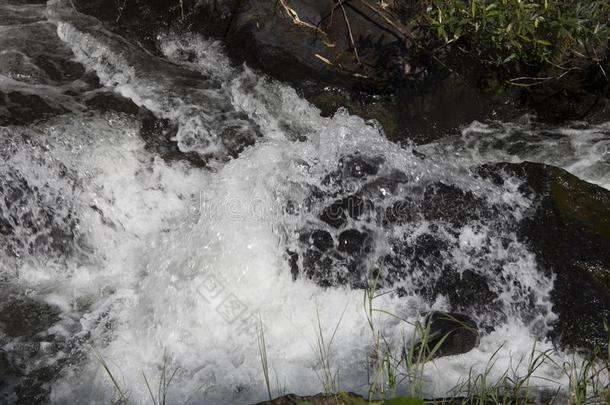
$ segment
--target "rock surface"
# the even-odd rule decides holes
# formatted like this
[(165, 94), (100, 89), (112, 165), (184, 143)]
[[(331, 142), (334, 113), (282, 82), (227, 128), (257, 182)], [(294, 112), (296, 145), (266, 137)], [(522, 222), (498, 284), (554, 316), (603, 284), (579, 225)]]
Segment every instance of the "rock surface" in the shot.
[[(482, 168), (481, 172), (491, 176), (499, 170), (510, 173), (523, 180), (522, 189), (532, 197), (537, 210), (521, 224), (520, 234), (532, 247), (536, 253), (539, 268), (552, 273), (556, 277), (552, 294), (554, 309), (560, 316), (553, 332), (553, 337), (568, 345), (573, 344), (591, 346), (594, 342), (607, 343), (607, 336), (603, 326), (603, 321), (610, 321), (610, 192), (598, 186), (587, 183), (559, 168), (531, 163), (517, 164), (499, 164)], [(497, 182), (504, 182), (501, 178), (495, 176)]]
[(338, 7), (331, 0), (285, 0), (277, 2), (262, 0), (247, 0), (239, 3), (225, 40), (235, 53), (240, 53), (243, 58), (255, 66), (264, 66), (265, 70), (284, 80), (293, 81), (294, 76), (301, 77), (307, 72), (331, 85), (336, 84), (338, 75), (344, 80), (387, 81), (388, 77), (404, 77), (408, 71), (407, 61), (402, 59), (404, 46), (401, 33), (383, 18), (380, 10), (374, 11), (359, 2), (348, 2)]
[(369, 403), (361, 397), (352, 393), (342, 393), (340, 394), (319, 394), (312, 396), (300, 396), (292, 394), (281, 397), (268, 401), (262, 402), (256, 405), (362, 405)]
[[(518, 314), (527, 325), (550, 310), (537, 301), (536, 294), (551, 286), (534, 283), (506, 270), (520, 265), (523, 243), (535, 256), (535, 267), (530, 271), (555, 282), (550, 298), (558, 320), (551, 325), (533, 326), (535, 330), (552, 326), (551, 337), (560, 345), (583, 347), (607, 343), (602, 322), (610, 318), (610, 192), (580, 180), (561, 169), (535, 163), (487, 165), (473, 170), (473, 177), (503, 187), (508, 183), (521, 182), (518, 192), (532, 204), (522, 215), (500, 201), (487, 199), (455, 185), (438, 181), (414, 181), (404, 172), (387, 170), (381, 157), (356, 156), (344, 157), (335, 171), (322, 180), (322, 184), (333, 184), (328, 188), (313, 188), (306, 204), (319, 218), (300, 230), (296, 251), (290, 252), (293, 277), (308, 277), (323, 286), (348, 285), (354, 288), (368, 288), (371, 276), (379, 279), (379, 288), (395, 288), (399, 295), (418, 294), (430, 303), (443, 296), (452, 312), (475, 314), (482, 330), (491, 331), (508, 316)], [(500, 297), (505, 285), (512, 286), (511, 299), (516, 299), (509, 309)], [(458, 252), (467, 253), (469, 266), (465, 268)], [(469, 246), (471, 236), (478, 240)], [(494, 251), (500, 247), (505, 254)]]
[[(429, 334), (425, 343), (428, 348), (423, 352), (430, 353), (439, 345), (433, 357), (439, 357), (450, 356), (467, 353), (478, 345), (479, 339), (479, 334), (476, 322), (466, 315), (454, 313), (437, 312), (430, 313), (426, 316), (423, 327), (429, 328)], [(414, 353), (418, 353), (423, 342), (419, 342), (415, 347)]]

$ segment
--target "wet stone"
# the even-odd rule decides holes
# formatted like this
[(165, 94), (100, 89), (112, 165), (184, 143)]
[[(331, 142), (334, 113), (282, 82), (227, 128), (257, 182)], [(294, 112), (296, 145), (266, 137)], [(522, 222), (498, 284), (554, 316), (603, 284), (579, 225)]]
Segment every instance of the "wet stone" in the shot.
[(142, 108), (139, 110), (140, 120), (140, 135), (145, 142), (146, 149), (158, 155), (163, 159), (169, 162), (176, 161), (185, 161), (196, 167), (204, 167), (207, 162), (194, 152), (185, 153), (180, 150), (176, 142), (172, 140), (175, 137), (178, 130), (177, 125), (166, 119), (160, 119), (156, 117), (148, 110)]
[(0, 181), (0, 193), (3, 197), (4, 202), (0, 206), (0, 237), (5, 253), (11, 256), (18, 256), (25, 253), (32, 254), (42, 254), (52, 257), (65, 256), (71, 254), (74, 248), (74, 234), (77, 221), (73, 216), (69, 203), (62, 196), (49, 194), (49, 190), (31, 186), (18, 172), (8, 172)]
[(304, 235), (306, 240), (310, 245), (310, 247), (314, 248), (320, 251), (320, 252), (324, 252), (330, 249), (334, 246), (334, 242), (330, 233), (320, 230), (316, 230), (309, 234)]
[(342, 232), (339, 236), (339, 242), (338, 251), (351, 255), (359, 255), (365, 253), (369, 251), (371, 246), (370, 237), (366, 232), (362, 232), (354, 229), (350, 229)]
[(438, 294), (446, 297), (450, 303), (452, 307), (459, 311), (465, 311), (476, 307), (478, 313), (488, 312), (495, 307), (497, 317), (501, 313), (501, 309), (496, 301), (498, 297), (497, 294), (491, 291), (488, 278), (483, 275), (470, 270), (465, 270), (460, 272), (456, 269), (444, 267), (440, 277), (434, 284), (428, 294), (430, 299), (434, 300)]
[(339, 164), (342, 178), (354, 178), (359, 179), (375, 175), (378, 173), (380, 167), (384, 161), (381, 157), (377, 157), (366, 159), (360, 156), (348, 156), (340, 159)]
[[(604, 344), (605, 335), (602, 323), (610, 315), (610, 278), (608, 269), (610, 246), (609, 194), (606, 190), (584, 182), (560, 169), (531, 163), (487, 165), (474, 169), (472, 179), (487, 182), (487, 187), (503, 187), (508, 178), (519, 185), (518, 192), (532, 204), (523, 218), (503, 201), (494, 202), (461, 186), (437, 181), (409, 181), (406, 176), (397, 176), (398, 181), (391, 182), (388, 173), (367, 171), (365, 176), (356, 178), (342, 161), (332, 173), (332, 183), (311, 193), (307, 200), (313, 212), (321, 212), (321, 222), (306, 223), (299, 232), (319, 237), (299, 242), (294, 254), (292, 273), (294, 277), (306, 276), (322, 286), (348, 285), (353, 288), (365, 288), (367, 277), (375, 273), (380, 288), (393, 288), (399, 296), (416, 294), (431, 303), (441, 300), (447, 303), (450, 310), (474, 315), (482, 330), (489, 332), (515, 313), (526, 324), (531, 324), (533, 334), (541, 330), (533, 323), (551, 308), (559, 317), (550, 332), (543, 328), (556, 343), (572, 347), (591, 347), (595, 344)], [(539, 304), (537, 286), (513, 276), (510, 270), (518, 258), (512, 253), (529, 252), (534, 253), (540, 277), (555, 277), (550, 303)], [(507, 300), (500, 296), (506, 285), (512, 294)], [(374, 230), (375, 238), (369, 238), (366, 229)], [(369, 158), (357, 153), (358, 162)], [(508, 255), (498, 255), (496, 249), (507, 251)], [(583, 297), (582, 290), (591, 292)], [(357, 175), (366, 172), (356, 170)]]
[(380, 157), (365, 158), (365, 156), (355, 155), (353, 156), (343, 156), (339, 161), (337, 170), (327, 175), (322, 181), (322, 185), (330, 185), (340, 188), (348, 183), (356, 181), (377, 175), (384, 162), (384, 159)]
[(357, 219), (365, 212), (366, 206), (366, 202), (361, 197), (353, 195), (355, 196), (350, 196), (337, 200), (323, 210), (320, 216), (322, 221), (335, 228), (339, 228), (347, 224), (348, 218)]
[(436, 358), (457, 355), (467, 353), (477, 346), (479, 341), (479, 332), (476, 322), (468, 316), (458, 313), (432, 312), (426, 316), (424, 323), (424, 327), (429, 327), (429, 334), (427, 341), (418, 343), (414, 352), (417, 353), (422, 344), (426, 344), (429, 352), (439, 344), (441, 344), (433, 357)]
[(409, 178), (405, 173), (395, 170), (390, 173), (376, 178), (362, 187), (362, 191), (368, 193), (373, 197), (379, 199), (384, 199), (391, 195), (396, 193), (402, 186), (409, 182)]
[(426, 189), (424, 196), (425, 204), (422, 205), (422, 210), (426, 219), (431, 220), (440, 220), (447, 221), (456, 226), (460, 227), (465, 225), (470, 221), (486, 216), (488, 209), (486, 202), (481, 199), (474, 196), (471, 192), (462, 190), (455, 186), (451, 185), (447, 185), (439, 182), (429, 185)]
[(58, 311), (51, 306), (28, 298), (16, 298), (14, 297), (0, 306), (0, 327), (3, 333), (10, 337), (33, 336), (46, 330), (59, 320)]
[(84, 100), (85, 105), (98, 111), (104, 112), (111, 111), (120, 112), (133, 115), (138, 115), (139, 109), (132, 101), (111, 92), (101, 91)]
[(51, 107), (42, 97), (32, 94), (25, 94), (17, 92), (4, 93), (0, 92), (0, 126), (11, 125), (26, 125), (68, 112), (60, 106), (55, 105)]
[(392, 206), (386, 209), (385, 214), (382, 219), (384, 225), (391, 225), (389, 224), (398, 225), (405, 224), (414, 221), (417, 210), (417, 208), (414, 201), (408, 199), (404, 199), (394, 202)]

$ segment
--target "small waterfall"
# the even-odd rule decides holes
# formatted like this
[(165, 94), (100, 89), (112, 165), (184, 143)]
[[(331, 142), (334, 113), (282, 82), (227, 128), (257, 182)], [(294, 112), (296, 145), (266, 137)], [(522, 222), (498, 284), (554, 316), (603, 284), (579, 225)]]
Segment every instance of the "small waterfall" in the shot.
[[(502, 185), (477, 170), (484, 163), (534, 161), (560, 166), (581, 178), (609, 188), (609, 125), (550, 128), (527, 121), (475, 123), (452, 137), (415, 149), (390, 142), (377, 122), (364, 120), (341, 109), (327, 119), (293, 89), (244, 66), (232, 66), (218, 42), (189, 34), (163, 33), (158, 37), (162, 56), (153, 55), (137, 44), (110, 31), (93, 17), (77, 14), (67, 2), (52, 1), (47, 5), (0, 4), (0, 157), (0, 277), (7, 293), (0, 294), (0, 316), (18, 296), (42, 316), (36, 328), (18, 336), (0, 335), (0, 347), (41, 380), (49, 369), (55, 377), (38, 386), (51, 403), (109, 403), (115, 392), (100, 364), (102, 358), (136, 403), (150, 397), (142, 375), (156, 381), (163, 364), (175, 375), (169, 403), (253, 403), (266, 398), (257, 343), (259, 329), (264, 331), (272, 379), (287, 392), (309, 394), (321, 391), (322, 368), (315, 344), (320, 333), (332, 341), (328, 359), (339, 371), (342, 390), (366, 393), (373, 338), (363, 304), (364, 291), (374, 279), (380, 295), (375, 300), (375, 326), (400, 357), (403, 342), (414, 334), (412, 323), (431, 311), (459, 311), (475, 319), (482, 329), (481, 343), (466, 355), (441, 358), (425, 372), (426, 395), (442, 397), (472, 370), (483, 372), (494, 352), (496, 365), (487, 378), (497, 381), (509, 367), (524, 374), (533, 345), (542, 351), (554, 347), (546, 337), (556, 318), (550, 298), (555, 278), (539, 266), (535, 252), (518, 236), (517, 225), (536, 210), (520, 179), (504, 172)], [(555, 390), (567, 381), (553, 368), (544, 366), (535, 371), (544, 387)], [(142, 137), (144, 120), (150, 120), (153, 142)], [(187, 158), (194, 153), (201, 158), (196, 165)], [(161, 153), (161, 141), (171, 144)], [(559, 352), (558, 363), (569, 356)]]

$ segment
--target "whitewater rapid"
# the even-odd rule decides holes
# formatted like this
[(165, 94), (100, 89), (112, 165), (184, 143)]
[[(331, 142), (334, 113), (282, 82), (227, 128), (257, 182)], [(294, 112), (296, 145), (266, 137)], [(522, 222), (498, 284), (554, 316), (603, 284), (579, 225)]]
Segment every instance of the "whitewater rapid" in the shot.
[[(292, 89), (244, 66), (232, 66), (218, 42), (192, 35), (164, 33), (158, 37), (163, 57), (154, 56), (59, 1), (51, 1), (48, 6), (5, 5), (0, 7), (0, 41), (7, 46), (3, 54), (23, 55), (13, 64), (0, 63), (0, 90), (7, 92), (20, 88), (62, 107), (61, 113), (25, 126), (7, 124), (0, 127), (2, 190), (27, 183), (19, 211), (8, 218), (15, 231), (2, 239), (9, 248), (0, 258), (0, 278), (8, 286), (58, 310), (58, 320), (39, 336), (32, 364), (66, 364), (49, 384), (51, 403), (109, 403), (117, 394), (100, 362), (104, 361), (134, 403), (147, 403), (149, 395), (143, 375), (156, 382), (163, 364), (175, 374), (167, 403), (254, 403), (267, 398), (258, 343), (263, 328), (273, 393), (313, 394), (324, 390), (324, 371), (316, 343), (320, 333), (330, 342), (328, 357), (342, 390), (366, 394), (369, 386), (367, 371), (374, 336), (366, 319), (363, 290), (338, 285), (326, 289), (306, 277), (293, 278), (287, 251), (304, 252), (299, 233), (317, 224), (313, 210), (286, 210), (287, 205), (306, 206), (313, 188), (322, 190), (324, 204), (338, 191), (324, 182), (345, 156), (383, 157), (379, 175), (391, 176), (397, 169), (409, 178), (397, 193), (417, 194), (418, 185), (438, 180), (467, 191), (502, 210), (492, 224), (466, 223), (453, 236), (440, 224), (423, 221), (389, 229), (368, 220), (352, 224), (357, 229), (371, 231), (377, 256), (360, 265), (373, 267), (394, 236), (434, 233), (455, 245), (442, 259), (474, 270), (496, 265), (501, 269), (495, 282), (504, 318), (469, 354), (439, 359), (425, 369), (426, 396), (444, 396), (472, 371), (484, 372), (493, 353), (496, 360), (488, 378), (498, 380), (507, 369), (524, 375), (533, 345), (545, 334), (555, 318), (549, 296), (554, 280), (538, 271), (534, 254), (519, 242), (508, 224), (527, 215), (532, 204), (513, 181), (501, 187), (471, 175), (470, 168), (485, 162), (530, 160), (559, 165), (585, 180), (610, 187), (609, 124), (585, 128), (540, 129), (529, 123), (474, 123), (459, 135), (413, 149), (388, 142), (379, 124), (340, 111), (326, 119)], [(375, 329), (384, 335), (399, 358), (402, 340), (413, 335), (413, 326), (397, 317), (413, 322), (431, 310), (451, 310), (442, 294), (430, 301), (417, 293), (422, 281), (439, 276), (435, 269), (417, 272), (401, 281), (407, 295), (384, 294), (375, 300)], [(207, 162), (205, 167), (163, 158), (140, 137), (140, 115), (123, 112), (95, 110), (84, 103), (91, 95), (109, 90), (175, 126), (173, 138), (181, 152), (196, 152)], [(33, 59), (42, 51), (31, 46), (16, 46), (28, 41), (49, 42), (62, 53), (54, 53), (88, 71), (56, 80), (42, 76)], [(566, 376), (545, 365), (536, 371), (539, 385), (555, 390), (566, 383)], [(523, 313), (523, 304), (533, 299), (538, 305), (536, 314)], [(510, 148), (521, 135), (530, 142), (516, 152)], [(3, 337), (3, 346), (17, 348), (22, 341)], [(470, 314), (480, 322), (492, 322), (488, 314)], [(32, 40), (30, 29), (44, 29), (42, 37)], [(545, 340), (535, 347), (542, 352), (553, 347)], [(82, 78), (94, 73), (102, 87)], [(12, 206), (0, 205), (5, 216)], [(500, 286), (505, 279), (521, 281)]]

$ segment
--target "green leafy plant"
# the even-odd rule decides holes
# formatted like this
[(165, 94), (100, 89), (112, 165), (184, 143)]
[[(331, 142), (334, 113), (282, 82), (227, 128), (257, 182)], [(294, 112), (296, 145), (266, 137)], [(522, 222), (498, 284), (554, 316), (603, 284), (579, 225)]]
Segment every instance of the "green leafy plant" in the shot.
[(597, 57), (602, 56), (591, 54), (606, 44), (610, 38), (610, 28), (607, 23), (610, 13), (610, 4), (603, 0), (426, 0), (426, 23), (436, 30), (437, 34), (447, 42), (454, 42), (462, 40), (469, 51), (474, 53), (487, 64), (500, 65), (516, 60), (526, 63), (563, 63), (567, 57)]

